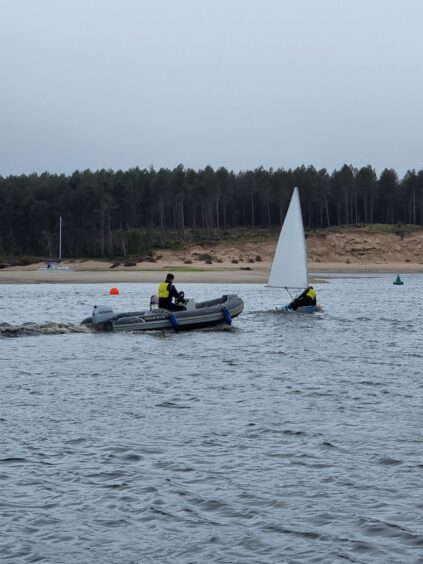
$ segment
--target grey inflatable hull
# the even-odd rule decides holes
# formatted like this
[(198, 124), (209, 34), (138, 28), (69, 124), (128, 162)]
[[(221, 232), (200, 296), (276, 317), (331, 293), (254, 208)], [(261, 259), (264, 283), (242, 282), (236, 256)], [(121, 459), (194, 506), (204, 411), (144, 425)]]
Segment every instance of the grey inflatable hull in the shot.
[(223, 322), (228, 324), (244, 310), (243, 300), (236, 295), (226, 295), (213, 300), (197, 303), (195, 309), (173, 312), (159, 308), (141, 312), (132, 312), (116, 314), (110, 319), (102, 323), (94, 324), (92, 316), (81, 321), (83, 325), (89, 326), (101, 331), (138, 331), (171, 329), (176, 330), (188, 330), (214, 326)]

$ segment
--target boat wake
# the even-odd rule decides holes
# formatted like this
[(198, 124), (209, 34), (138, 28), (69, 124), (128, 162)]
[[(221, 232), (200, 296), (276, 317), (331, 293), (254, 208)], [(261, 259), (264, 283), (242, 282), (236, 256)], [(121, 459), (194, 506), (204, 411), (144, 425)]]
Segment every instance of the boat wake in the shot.
[(56, 323), (50, 322), (42, 324), (39, 324), (31, 322), (27, 322), (20, 325), (13, 325), (6, 323), (0, 323), (0, 338), (10, 338), (27, 336), (50, 335), (56, 335), (76, 333), (89, 333), (93, 331), (89, 328), (78, 324)]

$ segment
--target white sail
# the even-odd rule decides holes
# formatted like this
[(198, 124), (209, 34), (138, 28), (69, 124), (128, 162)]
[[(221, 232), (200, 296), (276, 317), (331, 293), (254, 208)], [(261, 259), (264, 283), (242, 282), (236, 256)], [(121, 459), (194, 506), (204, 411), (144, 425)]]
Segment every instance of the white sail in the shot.
[(307, 255), (303, 223), (298, 188), (294, 188), (289, 207), (282, 228), (277, 245), (268, 282), (268, 286), (274, 287), (293, 288), (306, 288), (308, 284)]

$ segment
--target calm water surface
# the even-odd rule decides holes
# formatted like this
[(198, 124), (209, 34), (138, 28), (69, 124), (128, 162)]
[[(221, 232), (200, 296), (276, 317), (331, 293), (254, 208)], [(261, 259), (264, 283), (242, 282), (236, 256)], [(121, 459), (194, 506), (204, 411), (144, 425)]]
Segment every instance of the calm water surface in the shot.
[(109, 298), (106, 285), (0, 285), (0, 562), (100, 563), (194, 563), (357, 562), (370, 563), (423, 562), (423, 408), (421, 275), (404, 275), (405, 286), (393, 286), (394, 275), (353, 276), (334, 276), (316, 287), (325, 312), (314, 316), (274, 313), (273, 307), (284, 302), (278, 290), (256, 285), (177, 285), (199, 301), (234, 291), (244, 298), (246, 308), (231, 329), (220, 328), (179, 334), (174, 332), (99, 334), (83, 331), (78, 325), (96, 303), (113, 303), (116, 311), (143, 309), (156, 288), (147, 284), (120, 284), (121, 296)]

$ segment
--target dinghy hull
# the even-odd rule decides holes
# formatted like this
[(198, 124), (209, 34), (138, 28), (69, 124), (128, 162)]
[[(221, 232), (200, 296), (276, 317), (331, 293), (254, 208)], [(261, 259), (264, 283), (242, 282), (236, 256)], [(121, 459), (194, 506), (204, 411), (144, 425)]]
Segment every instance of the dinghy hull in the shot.
[(300, 313), (311, 314), (316, 312), (320, 310), (320, 307), (317, 305), (311, 305), (303, 306), (299, 307), (295, 310), (291, 308), (287, 305), (283, 306), (281, 306), (276, 308), (277, 311), (288, 313)]

